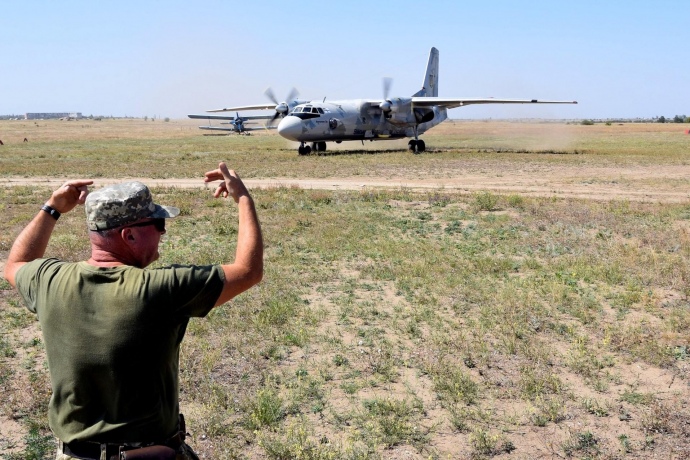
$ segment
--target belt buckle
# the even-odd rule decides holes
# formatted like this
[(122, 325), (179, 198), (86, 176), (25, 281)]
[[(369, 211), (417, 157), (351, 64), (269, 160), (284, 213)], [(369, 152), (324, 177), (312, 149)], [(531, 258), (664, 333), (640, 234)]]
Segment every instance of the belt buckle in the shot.
[(121, 450), (122, 446), (106, 443), (100, 443), (101, 453), (101, 458), (105, 458), (108, 460), (121, 460)]

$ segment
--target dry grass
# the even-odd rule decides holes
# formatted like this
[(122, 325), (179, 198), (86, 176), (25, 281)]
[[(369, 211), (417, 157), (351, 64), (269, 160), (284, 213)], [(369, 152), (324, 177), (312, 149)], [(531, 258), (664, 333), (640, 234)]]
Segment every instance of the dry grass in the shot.
[[(254, 191), (266, 237), (266, 281), (203, 320), (192, 320), (183, 348), (181, 397), (195, 448), (209, 458), (678, 458), (690, 456), (688, 392), (690, 211), (687, 203), (673, 204), (545, 198), (489, 193), (466, 194), (445, 190), (414, 194), (410, 190), (347, 192), (275, 188)], [(0, 393), (0, 423), (20, 427), (20, 435), (0, 435), (0, 444), (11, 452), (25, 452), (48, 434), (45, 417), (47, 378), (39, 329), (8, 285), (0, 284)], [(162, 246), (163, 262), (219, 263), (232, 249), (236, 216), (202, 190), (154, 189), (156, 196), (185, 210), (172, 224)], [(628, 130), (606, 154), (604, 146), (585, 155), (499, 154), (512, 163), (596, 161), (613, 165), (681, 162), (674, 146), (656, 152), (624, 154), (636, 129), (645, 138), (661, 135), (658, 126), (562, 126), (583, 134), (582, 145), (601, 143), (616, 128)], [(417, 156), (389, 152), (299, 159), (294, 152), (266, 149), (267, 171), (304, 160), (304, 166), (323, 161), (339, 171), (355, 171), (353, 160), (383, 169), (405, 164), (398, 174), (432, 174), (442, 169), (434, 164), (452, 151)], [(1, 188), (5, 217), (0, 226), (0, 258), (4, 258), (14, 236), (50, 191), (43, 188)], [(463, 122), (461, 135), (442, 124), (437, 139), (483, 146), (488, 133), (525, 135), (510, 148), (519, 149), (541, 128), (513, 123), (488, 124)], [(71, 260), (85, 259), (87, 250), (81, 212), (63, 216), (48, 253)], [(497, 165), (496, 154), (463, 149), (462, 161)], [(191, 148), (197, 137), (184, 140), (159, 139), (162, 151)], [(269, 136), (249, 139), (211, 138), (215, 142), (277, 142)], [(255, 162), (256, 177), (266, 177), (262, 162)], [(147, 157), (129, 166), (146, 170)], [(57, 149), (62, 142), (46, 142), (46, 148)]]
[[(609, 174), (611, 169), (634, 167), (672, 167), (687, 165), (687, 137), (679, 124), (639, 124), (583, 126), (561, 123), (475, 122), (446, 122), (424, 134), (430, 153), (416, 156), (404, 153), (406, 141), (329, 144), (329, 151), (323, 156), (298, 157), (295, 143), (287, 142), (273, 133), (259, 132), (252, 136), (204, 136), (193, 120), (151, 121), (130, 119), (94, 121), (0, 121), (0, 137), (6, 145), (0, 147), (0, 176), (64, 176), (87, 175), (91, 177), (199, 177), (209, 163), (221, 158), (228, 160), (246, 177), (280, 177), (345, 178), (352, 177), (403, 178), (448, 178), (486, 174), (491, 178), (517, 171), (532, 177), (546, 176), (564, 166), (575, 172), (576, 180), (602, 180), (615, 181), (627, 178)], [(591, 170), (591, 177), (582, 177), (577, 169)], [(669, 174), (672, 178), (687, 181), (686, 177)], [(25, 136), (30, 142), (21, 142)]]

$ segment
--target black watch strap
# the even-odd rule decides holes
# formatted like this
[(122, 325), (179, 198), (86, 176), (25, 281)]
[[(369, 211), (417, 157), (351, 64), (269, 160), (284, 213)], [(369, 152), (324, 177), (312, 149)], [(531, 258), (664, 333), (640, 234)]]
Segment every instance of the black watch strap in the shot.
[(48, 205), (43, 205), (40, 209), (46, 212), (56, 220), (58, 220), (61, 215), (61, 213), (55, 209)]

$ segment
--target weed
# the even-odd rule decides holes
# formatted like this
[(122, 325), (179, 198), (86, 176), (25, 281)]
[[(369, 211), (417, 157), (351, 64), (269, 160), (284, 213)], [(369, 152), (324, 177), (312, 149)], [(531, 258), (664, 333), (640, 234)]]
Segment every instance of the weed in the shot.
[(672, 420), (674, 412), (672, 410), (669, 406), (659, 401), (653, 401), (642, 414), (641, 421), (642, 427), (646, 433), (670, 433), (672, 430)]
[(520, 209), (524, 209), (525, 205), (525, 199), (520, 195), (509, 195), (506, 199), (509, 206), (515, 208)]
[(598, 446), (599, 440), (591, 432), (587, 431), (583, 432), (574, 433), (569, 440), (564, 443), (563, 448), (564, 451), (567, 456), (571, 456), (578, 455), (582, 458), (590, 458), (600, 453), (600, 450)]
[(530, 412), (530, 419), (533, 424), (541, 427), (546, 426), (548, 422), (558, 423), (566, 419), (566, 406), (563, 398), (554, 396), (548, 397), (540, 396), (535, 401), (535, 407)]
[(363, 401), (364, 407), (371, 418), (361, 426), (368, 436), (376, 438), (380, 443), (389, 448), (402, 443), (408, 443), (416, 446), (420, 450), (428, 441), (428, 434), (429, 430), (424, 428), (414, 421), (413, 417), (419, 410), (414, 404), (410, 405), (407, 401), (377, 398)]
[[(318, 444), (312, 440), (313, 434), (309, 429), (307, 424), (303, 421), (298, 421), (291, 422), (286, 430), (282, 430), (277, 433), (270, 432), (261, 434), (258, 439), (258, 445), (263, 448), (268, 458), (274, 460), (288, 460), (297, 459), (320, 460), (332, 460), (342, 458), (338, 448), (330, 445), (327, 440)], [(356, 456), (351, 458), (365, 458)]]
[(345, 357), (339, 354), (336, 354), (333, 358), (333, 362), (336, 366), (340, 367), (348, 364), (349, 360)]
[(476, 429), (469, 435), (469, 440), (473, 450), (472, 456), (475, 458), (481, 458), (487, 456), (493, 456), (502, 453), (511, 453), (515, 448), (513, 443), (500, 434), (491, 434), (490, 432), (483, 429)]
[(56, 446), (54, 438), (51, 434), (47, 433), (35, 424), (31, 424), (29, 431), (24, 440), (25, 444), (24, 451), (17, 453), (6, 454), (2, 457), (7, 460), (42, 460), (53, 456)]
[(258, 429), (266, 426), (270, 427), (276, 425), (285, 415), (285, 410), (283, 407), (283, 401), (275, 391), (267, 388), (263, 388), (258, 391), (253, 400), (249, 401), (247, 410), (249, 417), (246, 423), (250, 429)]
[(524, 398), (530, 401), (536, 401), (548, 395), (559, 395), (563, 390), (563, 384), (558, 376), (546, 369), (540, 367), (526, 366), (520, 367), (520, 376), (519, 387)]
[(609, 415), (609, 409), (605, 405), (593, 398), (584, 398), (582, 401), (582, 406), (591, 414), (595, 415), (599, 417), (604, 417)]
[(455, 403), (462, 402), (469, 405), (474, 403), (477, 399), (479, 391), (478, 385), (474, 382), (470, 376), (458, 368), (447, 367), (433, 377), (434, 388), (442, 400), (451, 403)]
[(495, 211), (499, 200), (499, 196), (487, 191), (483, 191), (485, 192), (480, 192), (475, 195), (475, 205), (478, 210), (483, 211)]

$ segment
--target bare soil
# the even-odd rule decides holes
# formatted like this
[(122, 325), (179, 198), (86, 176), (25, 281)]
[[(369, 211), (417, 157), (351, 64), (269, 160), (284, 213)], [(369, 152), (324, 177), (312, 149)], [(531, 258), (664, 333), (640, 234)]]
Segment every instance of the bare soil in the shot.
[[(655, 166), (633, 165), (610, 167), (585, 167), (570, 165), (544, 167), (539, 170), (522, 170), (502, 171), (498, 174), (492, 170), (484, 172), (478, 171), (462, 173), (455, 177), (429, 178), (422, 179), (366, 177), (315, 179), (276, 178), (264, 179), (246, 179), (245, 183), (250, 188), (285, 187), (296, 187), (308, 189), (338, 190), (358, 190), (368, 188), (407, 188), (413, 190), (450, 190), (470, 193), (480, 191), (491, 191), (496, 193), (604, 200), (621, 200), (678, 203), (690, 200), (690, 185), (683, 182), (690, 177), (690, 165), (669, 165)], [(64, 183), (63, 178), (35, 177), (0, 177), (0, 186), (21, 186), (34, 185), (52, 188)], [(139, 180), (153, 187), (207, 188), (202, 179), (167, 179), (131, 178), (131, 180)], [(96, 187), (123, 181), (123, 178), (99, 178), (95, 180)]]

